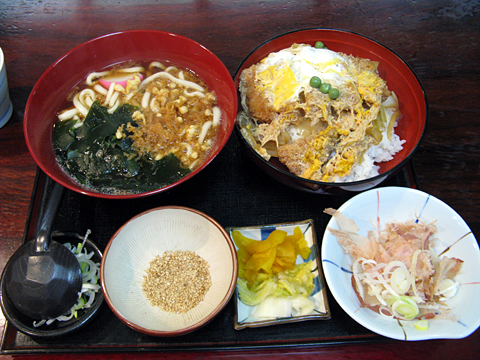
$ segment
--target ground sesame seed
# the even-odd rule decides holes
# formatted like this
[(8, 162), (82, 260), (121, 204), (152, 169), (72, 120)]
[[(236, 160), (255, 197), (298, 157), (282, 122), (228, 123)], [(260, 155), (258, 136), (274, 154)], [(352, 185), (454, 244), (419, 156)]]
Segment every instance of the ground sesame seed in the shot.
[(160, 307), (162, 310), (175, 313), (184, 313), (195, 307), (203, 300), (211, 285), (211, 280), (208, 262), (192, 251), (185, 251), (177, 250), (175, 251), (167, 251), (161, 256), (157, 256), (151, 261), (142, 285), (144, 293), (152, 305)]

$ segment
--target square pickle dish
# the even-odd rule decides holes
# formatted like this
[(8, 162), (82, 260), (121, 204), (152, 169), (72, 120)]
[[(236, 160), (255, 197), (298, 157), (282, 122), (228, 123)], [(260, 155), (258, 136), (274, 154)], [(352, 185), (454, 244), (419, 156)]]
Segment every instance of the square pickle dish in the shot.
[(314, 291), (309, 297), (315, 304), (314, 310), (308, 315), (292, 315), (287, 317), (267, 318), (254, 318), (252, 316), (257, 306), (250, 306), (245, 304), (240, 300), (238, 292), (238, 284), (234, 296), (236, 304), (236, 309), (234, 321), (234, 326), (236, 330), (297, 322), (309, 320), (327, 320), (331, 318), (331, 315), (327, 299), (325, 280), (323, 274), (321, 263), (319, 248), (317, 243), (313, 220), (309, 219), (304, 221), (276, 224), (240, 227), (227, 227), (226, 230), (233, 240), (232, 232), (236, 230), (240, 231), (242, 235), (255, 240), (264, 240), (268, 237), (270, 233), (277, 229), (285, 231), (288, 235), (292, 235), (296, 227), (300, 228), (311, 251), (310, 256), (305, 260), (298, 254), (296, 261), (297, 264), (314, 260), (316, 264), (314, 272)]

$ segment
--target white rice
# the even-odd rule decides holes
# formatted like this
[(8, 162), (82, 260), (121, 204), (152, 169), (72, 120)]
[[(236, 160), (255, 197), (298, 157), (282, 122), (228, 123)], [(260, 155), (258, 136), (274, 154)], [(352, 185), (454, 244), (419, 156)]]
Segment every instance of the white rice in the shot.
[(338, 179), (334, 182), (342, 183), (346, 182), (359, 181), (379, 175), (379, 166), (374, 164), (376, 163), (388, 161), (392, 160), (394, 155), (403, 149), (403, 145), (407, 140), (401, 140), (399, 136), (393, 133), (392, 141), (389, 141), (385, 130), (384, 132), (382, 140), (379, 144), (370, 146), (370, 148), (364, 153), (363, 158), (358, 163), (353, 166), (349, 175)]

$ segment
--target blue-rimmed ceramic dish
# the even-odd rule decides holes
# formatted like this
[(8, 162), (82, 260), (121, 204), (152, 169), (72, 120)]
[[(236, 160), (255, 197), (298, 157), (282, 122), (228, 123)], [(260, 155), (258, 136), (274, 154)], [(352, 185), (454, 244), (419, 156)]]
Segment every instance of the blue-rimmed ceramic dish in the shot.
[[(429, 320), (429, 328), (425, 331), (415, 329), (414, 322), (386, 318), (367, 308), (362, 308), (352, 285), (351, 266), (354, 258), (345, 253), (335, 237), (326, 229), (322, 244), (322, 263), (327, 284), (335, 299), (345, 312), (360, 324), (374, 332), (387, 337), (400, 340), (417, 340), (463, 338), (474, 332), (480, 325), (480, 309), (478, 305), (480, 294), (480, 255), (478, 243), (465, 221), (450, 207), (439, 199), (419, 190), (399, 187), (385, 187), (370, 190), (355, 196), (337, 209), (354, 221), (360, 229), (359, 234), (366, 237), (368, 231), (374, 229), (372, 222), (378, 223), (380, 230), (384, 228), (386, 222), (393, 221), (403, 222), (417, 218), (428, 223), (436, 221), (437, 231), (434, 251), (445, 256), (458, 258), (464, 261), (461, 271), (455, 278), (460, 284), (455, 296), (448, 300), (447, 304), (451, 310), (451, 314), (459, 320), (437, 319)], [(337, 221), (332, 217), (327, 227), (338, 229)]]
[(268, 319), (253, 318), (252, 315), (255, 311), (256, 306), (249, 306), (241, 302), (237, 291), (235, 291), (236, 310), (234, 326), (237, 330), (281, 324), (311, 320), (323, 320), (330, 319), (331, 315), (327, 299), (326, 290), (320, 259), (320, 254), (316, 239), (313, 220), (304, 220), (304, 221), (276, 224), (241, 227), (230, 227), (226, 229), (232, 239), (232, 232), (236, 230), (240, 231), (243, 235), (251, 239), (258, 240), (265, 240), (271, 232), (277, 229), (286, 231), (288, 235), (292, 235), (296, 226), (300, 228), (311, 250), (311, 254), (309, 258), (304, 260), (298, 255), (296, 263), (307, 262), (312, 260), (316, 261), (316, 268), (314, 271), (315, 278), (314, 279), (315, 288), (312, 294), (309, 298), (315, 303), (315, 308), (310, 314)]

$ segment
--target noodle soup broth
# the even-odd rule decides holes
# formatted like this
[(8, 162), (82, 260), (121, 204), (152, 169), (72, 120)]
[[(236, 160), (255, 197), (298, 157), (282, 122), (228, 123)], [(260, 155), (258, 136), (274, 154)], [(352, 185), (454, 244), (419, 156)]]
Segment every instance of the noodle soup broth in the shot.
[(164, 62), (153, 61), (142, 63), (123, 63), (104, 70), (91, 72), (86, 79), (71, 92), (62, 110), (58, 112), (58, 121), (54, 124), (53, 147), (58, 163), (83, 186), (103, 192), (124, 194), (154, 190), (172, 183), (192, 172), (205, 160), (214, 147), (221, 119), (221, 111), (217, 104), (216, 95), (197, 74), (187, 69)]

